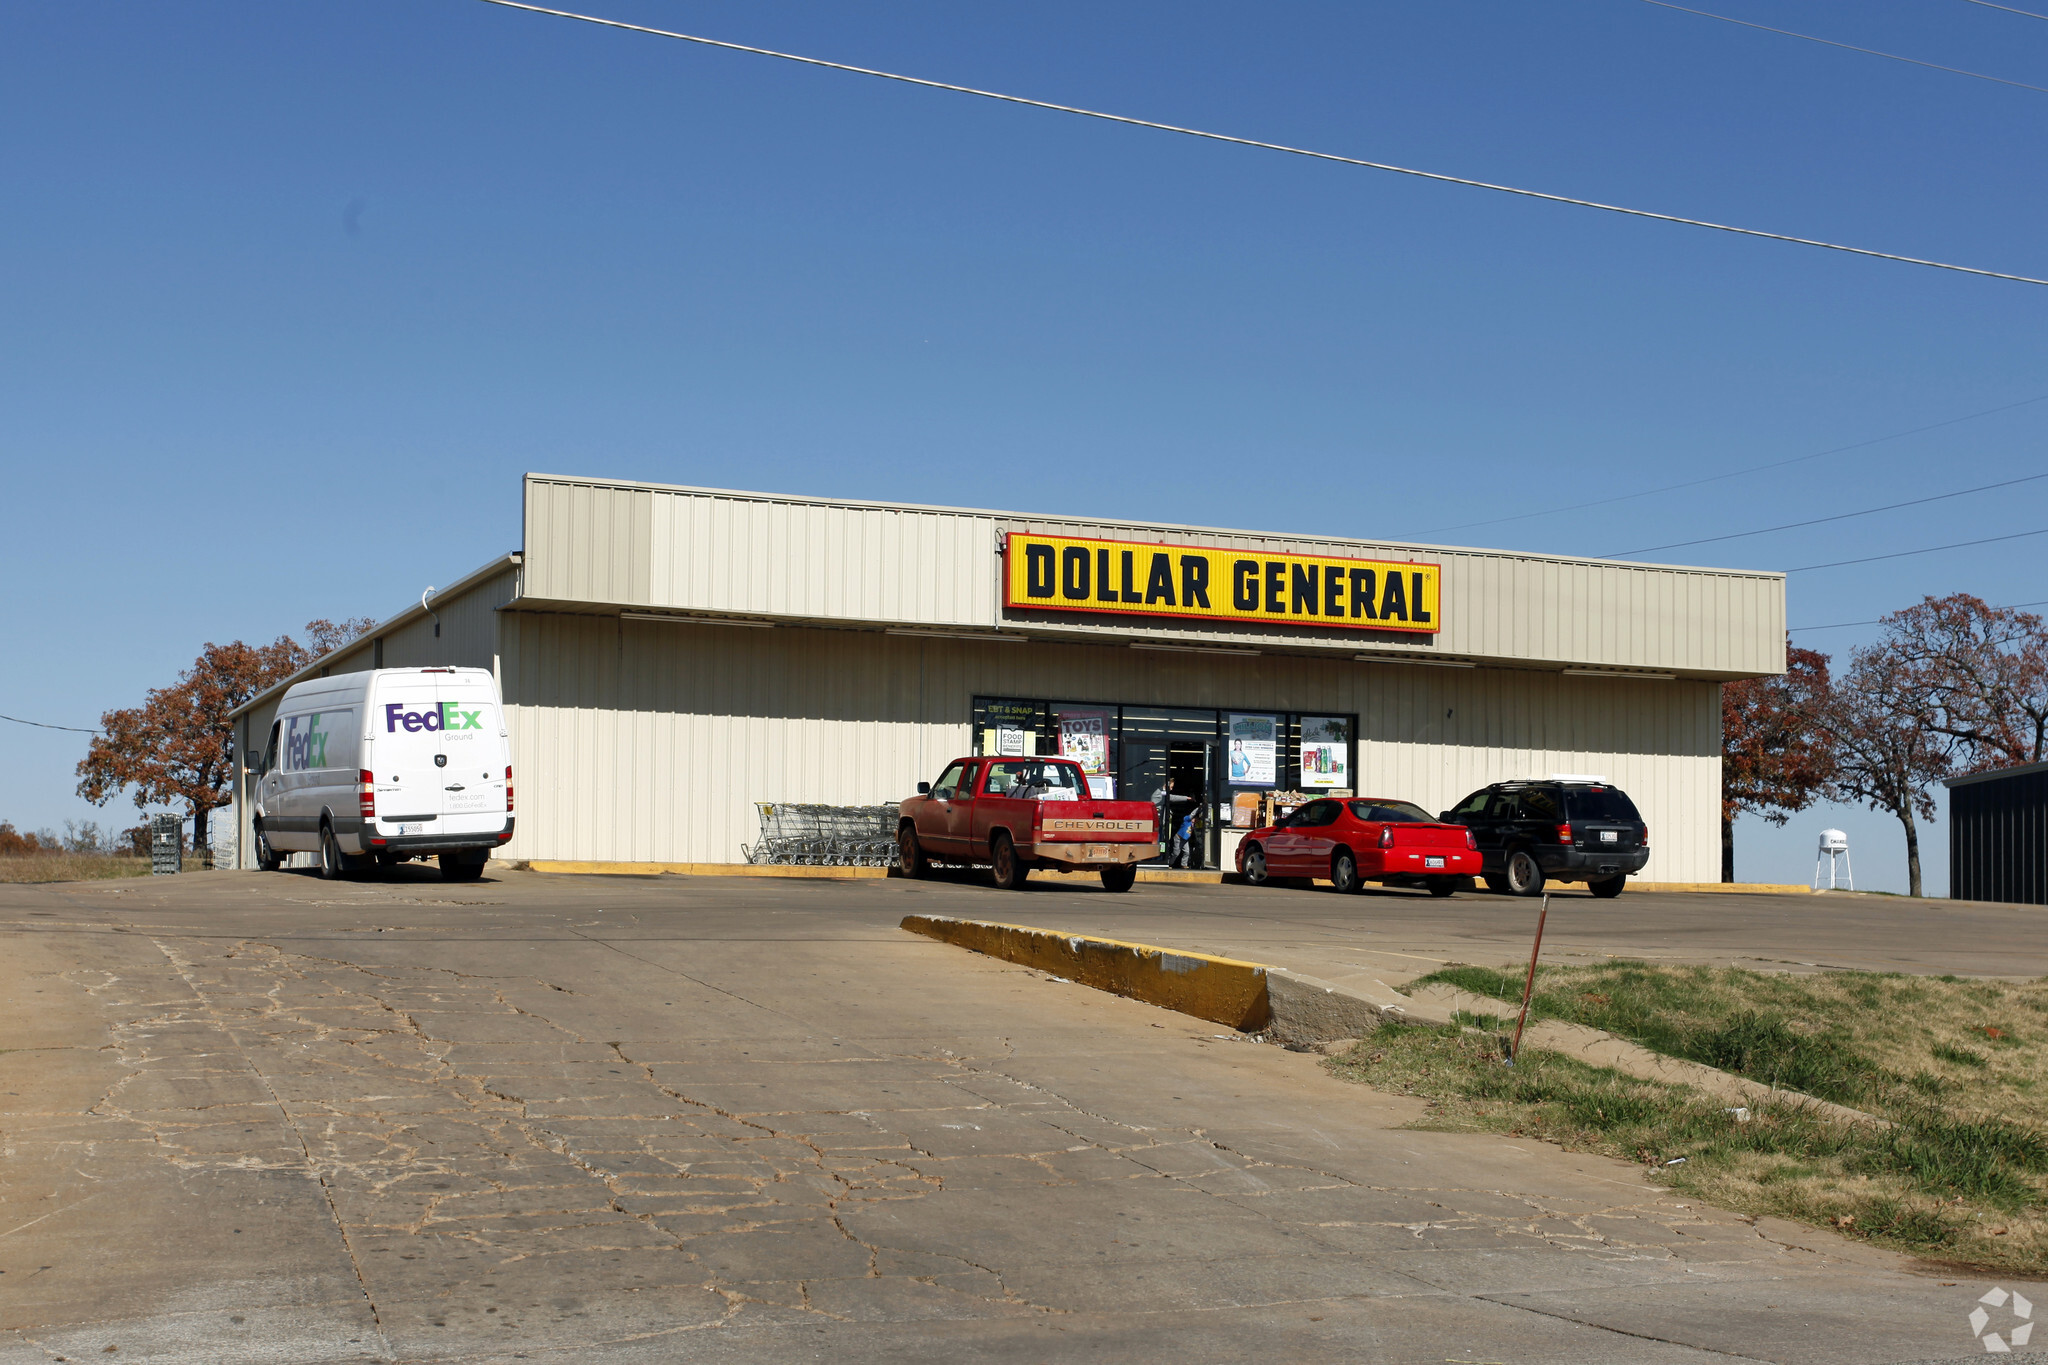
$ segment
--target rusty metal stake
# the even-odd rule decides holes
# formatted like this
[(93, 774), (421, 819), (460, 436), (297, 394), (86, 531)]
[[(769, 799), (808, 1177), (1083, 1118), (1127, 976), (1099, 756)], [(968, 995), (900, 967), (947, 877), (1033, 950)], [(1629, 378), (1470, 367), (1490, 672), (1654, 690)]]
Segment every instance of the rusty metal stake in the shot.
[(1518, 1017), (1508, 1060), (1508, 1065), (1514, 1065), (1518, 1059), (1520, 1042), (1533, 991), (1533, 985), (1547, 912), (1549, 896), (1547, 892), (1543, 898), (1525, 986), (1524, 996)]

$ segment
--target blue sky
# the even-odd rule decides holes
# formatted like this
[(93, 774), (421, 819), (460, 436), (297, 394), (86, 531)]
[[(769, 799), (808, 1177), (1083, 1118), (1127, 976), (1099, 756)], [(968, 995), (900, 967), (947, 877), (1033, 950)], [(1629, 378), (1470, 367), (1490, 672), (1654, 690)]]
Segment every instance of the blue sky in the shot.
[[(1798, 520), (2038, 472), (2048, 402), (1753, 476), (1591, 508), (1574, 504), (1837, 447), (2048, 394), (2047, 289), (1758, 242), (1022, 109), (451, 0), (274, 5), (4, 2), (0, 70), (0, 458), (7, 480), (0, 712), (78, 726), (173, 675), (206, 639), (267, 639), (316, 615), (385, 614), (514, 542), (521, 471), (547, 471), (1597, 554)], [(1903, 65), (1624, 0), (973, 6), (604, 0), (605, 15), (1082, 105), (1669, 212), (2044, 276), (2048, 95)], [(1722, 13), (2048, 86), (2048, 23), (1957, 0), (1717, 0)], [(1932, 593), (1969, 589), (1999, 603), (2048, 599), (2047, 537), (1792, 577), (1793, 624), (1863, 621)], [(2040, 484), (1669, 555), (1681, 561), (1776, 569), (2048, 526)], [(1823, 822), (1850, 829), (1866, 882), (1903, 887), (1898, 834), (1888, 817), (1827, 811), (1741, 832), (1743, 878), (1804, 879)], [(0, 724), (5, 817), (27, 827), (98, 814), (70, 794), (80, 738)], [(1797, 637), (1837, 652), (1871, 637), (1862, 627)]]

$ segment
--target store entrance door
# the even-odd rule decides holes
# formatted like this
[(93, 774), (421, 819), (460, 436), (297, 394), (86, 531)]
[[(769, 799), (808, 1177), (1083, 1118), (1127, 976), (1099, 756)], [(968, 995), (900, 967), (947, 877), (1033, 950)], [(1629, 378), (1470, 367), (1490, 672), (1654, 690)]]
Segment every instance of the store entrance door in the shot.
[(1164, 841), (1170, 867), (1199, 868), (1214, 866), (1214, 820), (1211, 811), (1210, 792), (1217, 745), (1211, 744), (1177, 743), (1168, 746), (1167, 769), (1174, 796), (1191, 798), (1185, 803), (1175, 802)]

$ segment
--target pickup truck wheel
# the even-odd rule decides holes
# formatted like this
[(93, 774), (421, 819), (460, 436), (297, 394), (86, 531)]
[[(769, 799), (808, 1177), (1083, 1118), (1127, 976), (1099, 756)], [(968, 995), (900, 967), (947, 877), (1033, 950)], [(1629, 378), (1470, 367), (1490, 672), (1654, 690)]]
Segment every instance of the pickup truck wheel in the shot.
[(1517, 849), (1509, 855), (1506, 866), (1507, 889), (1511, 894), (1523, 897), (1533, 897), (1541, 894), (1546, 880), (1544, 872), (1534, 855), (1526, 849)]
[(899, 868), (904, 878), (917, 879), (929, 876), (930, 868), (924, 857), (914, 825), (906, 824), (900, 828), (898, 840), (899, 848)]
[(1111, 892), (1127, 892), (1131, 890), (1136, 881), (1136, 867), (1130, 863), (1116, 866), (1102, 868), (1099, 873), (1104, 890)]
[(1265, 852), (1261, 846), (1253, 845), (1245, 850), (1241, 862), (1242, 874), (1246, 882), (1255, 886), (1266, 885), (1270, 879)]
[(1588, 888), (1596, 898), (1613, 898), (1620, 895), (1625, 886), (1627, 878), (1625, 874), (1588, 882)]
[(1363, 883), (1360, 877), (1355, 855), (1347, 849), (1341, 849), (1332, 857), (1330, 879), (1336, 891), (1348, 894), (1357, 893), (1363, 890)]
[(995, 885), (1002, 890), (1020, 890), (1024, 885), (1030, 871), (1017, 854), (1009, 834), (998, 832), (994, 838), (991, 851), (992, 873)]

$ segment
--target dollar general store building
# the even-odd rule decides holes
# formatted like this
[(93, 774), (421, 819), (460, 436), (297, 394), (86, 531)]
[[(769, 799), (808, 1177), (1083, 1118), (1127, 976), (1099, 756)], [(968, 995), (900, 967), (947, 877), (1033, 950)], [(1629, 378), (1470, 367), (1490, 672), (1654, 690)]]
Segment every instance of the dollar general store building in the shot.
[[(388, 666), (459, 665), (492, 668), (500, 682), (517, 775), (517, 833), (500, 858), (627, 863), (734, 863), (757, 837), (757, 801), (874, 804), (898, 800), (963, 753), (1072, 753), (1104, 792), (1147, 799), (1169, 778), (1205, 812), (1198, 852), (1210, 866), (1230, 858), (1233, 802), (1264, 789), (1347, 792), (1409, 799), (1435, 812), (1494, 780), (1562, 773), (1600, 775), (1630, 793), (1653, 831), (1648, 880), (1711, 881), (1719, 878), (1719, 684), (1784, 669), (1782, 575), (1029, 514), (820, 499), (531, 474), (525, 481), (523, 546), (394, 618), (300, 676)], [(262, 747), (282, 686), (237, 715), (242, 752)], [(238, 800), (242, 850), (250, 850), (248, 784)]]

